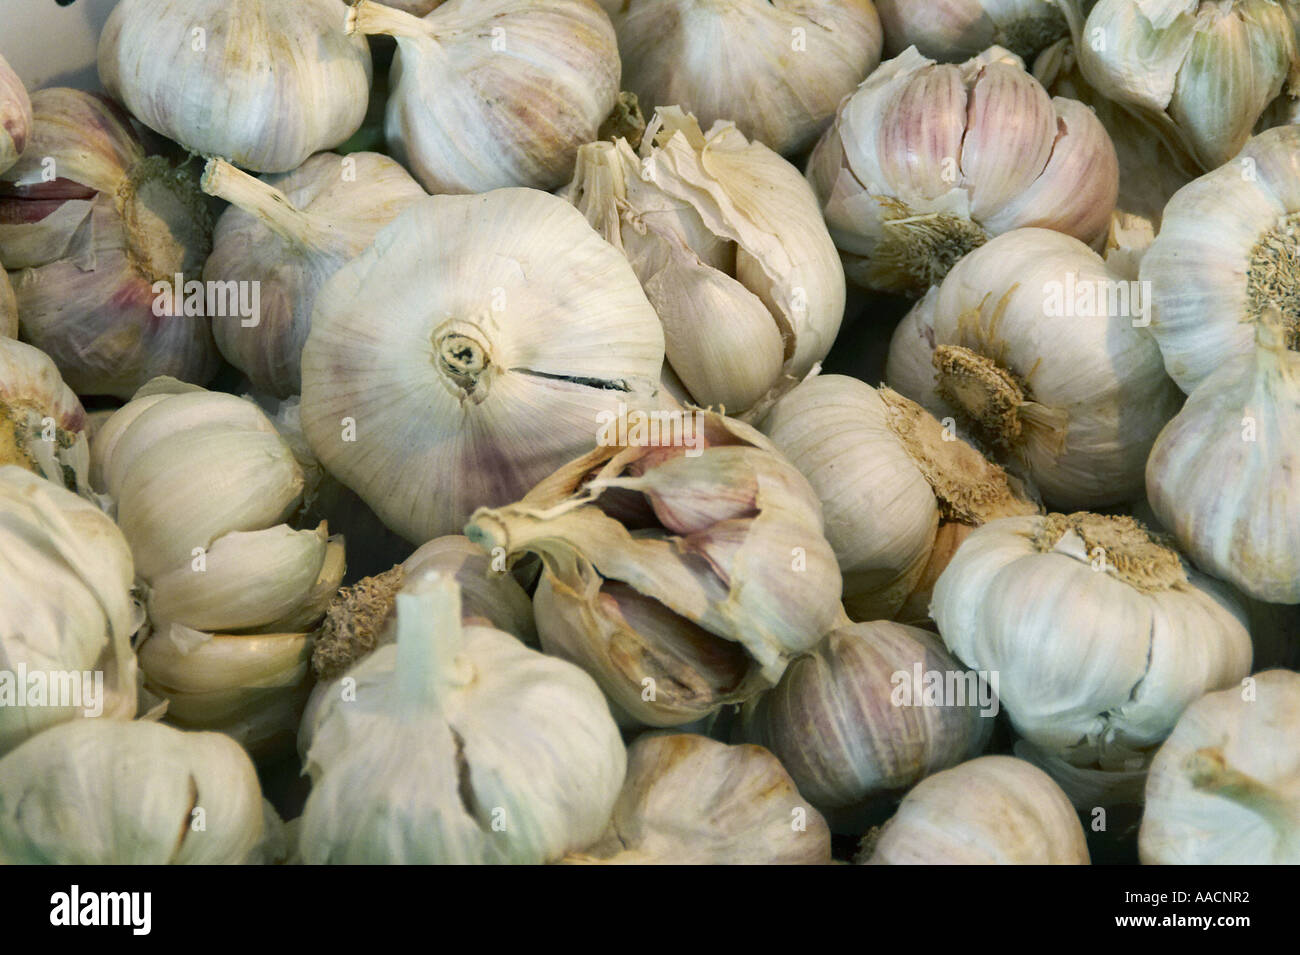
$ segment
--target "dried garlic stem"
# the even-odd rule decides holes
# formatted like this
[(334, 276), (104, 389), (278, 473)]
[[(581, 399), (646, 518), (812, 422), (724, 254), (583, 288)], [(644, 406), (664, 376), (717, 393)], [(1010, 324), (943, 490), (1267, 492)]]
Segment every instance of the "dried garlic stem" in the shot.
[(269, 228), (286, 240), (306, 250), (331, 251), (336, 244), (333, 227), (319, 218), (296, 208), (283, 192), (258, 179), (243, 172), (224, 160), (215, 158), (208, 161), (200, 185), (205, 193), (225, 200), (259, 219)]
[(1195, 789), (1225, 798), (1255, 813), (1268, 822), (1278, 833), (1290, 838), (1300, 825), (1295, 806), (1268, 785), (1229, 766), (1221, 749), (1212, 746), (1198, 750), (1189, 757), (1185, 767)]

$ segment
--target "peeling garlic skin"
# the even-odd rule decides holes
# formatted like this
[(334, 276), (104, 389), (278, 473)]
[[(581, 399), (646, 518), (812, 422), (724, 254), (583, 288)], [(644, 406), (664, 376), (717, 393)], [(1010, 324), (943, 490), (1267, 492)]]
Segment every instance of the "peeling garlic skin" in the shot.
[(10, 168), (24, 151), (31, 133), (33, 118), (32, 104), (23, 83), (4, 58), (0, 55), (0, 175)]

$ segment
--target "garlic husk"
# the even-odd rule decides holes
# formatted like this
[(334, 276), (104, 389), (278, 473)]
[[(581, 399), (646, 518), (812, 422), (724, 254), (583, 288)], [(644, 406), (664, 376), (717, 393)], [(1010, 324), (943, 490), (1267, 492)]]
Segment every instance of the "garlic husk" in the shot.
[[(129, 721), (136, 712), (137, 661), (130, 642), (141, 621), (132, 599), (133, 568), (131, 551), (121, 532), (98, 507), (38, 475), (12, 464), (0, 467), (0, 604), (8, 618), (0, 635), (0, 658), (5, 704), (0, 706), (0, 754), (49, 726), (82, 717)], [(37, 673), (46, 687), (42, 701), (34, 697)], [(54, 706), (55, 694), (69, 703)], [(19, 679), (25, 669), (28, 681)]]
[(789, 156), (807, 148), (828, 123), (840, 100), (880, 63), (882, 36), (880, 19), (871, 0), (826, 0), (776, 4), (753, 0), (645, 0), (632, 4), (612, 4), (608, 8), (617, 33), (624, 71), (623, 86), (635, 93), (646, 110), (677, 105), (697, 115), (706, 127), (720, 120), (733, 121), (743, 134)]
[(1176, 412), (1183, 398), (1176, 384), (1163, 374), (1159, 348), (1143, 326), (1147, 319), (1145, 287), (1124, 278), (1078, 240), (1046, 229), (1022, 229), (997, 237), (965, 258), (910, 311), (894, 332), (886, 372), (887, 383), (940, 419), (953, 418), (960, 434), (968, 434), (1027, 475), (1048, 503), (1060, 507), (1099, 507), (1140, 497), (1146, 458), (1158, 432)]
[(4, 269), (0, 267), (0, 338), (17, 338), (19, 331), (19, 318), (16, 298), (8, 274)]
[(16, 162), (25, 149), (33, 125), (32, 105), (24, 84), (4, 58), (0, 55), (0, 174), (4, 172)]
[(620, 68), (615, 35), (608, 19), (588, 0), (451, 0), (421, 19), (368, 0), (362, 0), (347, 9), (347, 33), (388, 34), (397, 37), (398, 50), (393, 62), (386, 125), (389, 150), (432, 193), (479, 193), (514, 185), (553, 190), (570, 177), (577, 147), (596, 138), (600, 126), (617, 104)]
[(10, 272), (24, 339), (49, 354), (74, 392), (128, 397), (153, 376), (170, 375), (196, 381), (208, 381), (219, 362), (209, 326), (202, 318), (168, 311), (161, 302), (160, 288), (174, 289), (178, 277), (197, 279), (210, 248), (211, 219), (191, 174), (147, 153), (126, 116), (106, 101), (78, 90), (52, 88), (39, 91), (32, 98), (35, 120), (28, 150), (0, 181), (0, 260)]
[(607, 823), (626, 772), (626, 751), (597, 685), (575, 666), (531, 651), (511, 635), (485, 627), (463, 627), (456, 584), (435, 573), (415, 580), (397, 599), (397, 643), (376, 651), (333, 684), (315, 715), (306, 767), (314, 782), (299, 829), (299, 852), (306, 863), (539, 863), (553, 861), (596, 841)]
[(378, 235), (374, 244), (334, 274), (319, 294), (303, 356), (302, 425), (311, 448), (330, 472), (360, 495), (388, 526), (416, 544), (460, 530), (475, 507), (513, 502), (558, 466), (591, 448), (600, 431), (602, 417), (655, 406), (663, 354), (663, 331), (630, 266), (567, 202), (536, 190), (509, 189), (476, 196), (434, 196), (419, 200)]
[(0, 760), (0, 863), (94, 865), (267, 863), (268, 825), (279, 826), (279, 820), (264, 802), (255, 768), (243, 750), (226, 737), (212, 733), (187, 733), (152, 722), (87, 721), (50, 728)]
[(1097, 246), (1103, 241), (1118, 191), (1118, 166), (1113, 144), (1097, 117), (1080, 102), (1048, 95), (1015, 55), (995, 46), (962, 65), (940, 65), (911, 49), (882, 65), (841, 103), (835, 120), (809, 158), (807, 173), (851, 280), (867, 288), (918, 295), (943, 278), (957, 260), (992, 237), (1024, 226), (1052, 229)]
[(202, 182), (204, 191), (233, 203), (216, 224), (212, 251), (203, 268), (205, 282), (256, 284), (260, 308), (251, 317), (240, 313), (212, 317), (215, 340), (224, 357), (246, 374), (255, 389), (284, 399), (301, 391), (301, 354), (317, 293), (332, 273), (367, 247), (378, 232), (425, 192), (397, 162), (379, 154), (362, 152), (341, 156), (322, 152), (289, 174), (255, 180), (221, 160), (209, 160)]
[(1151, 754), (1135, 755), (1123, 765), (1107, 769), (1094, 766), (1075, 766), (1063, 757), (1045, 750), (1026, 740), (1016, 740), (1013, 749), (1015, 756), (1031, 763), (1048, 774), (1067, 795), (1076, 809), (1086, 814), (1099, 807), (1105, 808), (1122, 805), (1141, 806), (1151, 758)]
[(1146, 790), (1146, 805), (1139, 837), (1139, 853), (1143, 864), (1231, 865), (1236, 864), (1300, 864), (1300, 752), (1295, 743), (1300, 734), (1300, 673), (1278, 669), (1257, 673), (1241, 685), (1207, 695), (1189, 707), (1153, 761)]
[(680, 865), (831, 864), (830, 832), (820, 814), (805, 802), (788, 773), (771, 753), (756, 745), (728, 745), (700, 735), (653, 733), (640, 736), (628, 751), (628, 770), (606, 837), (595, 846), (562, 860), (570, 864), (663, 864)]
[(942, 62), (958, 62), (974, 56), (993, 45), (1004, 47), (1027, 61), (1047, 46), (1068, 33), (1068, 22), (1057, 0), (899, 0), (874, 0), (884, 28), (887, 56), (894, 57), (913, 45), (922, 54)]
[(53, 362), (42, 351), (16, 340), (0, 337), (0, 465), (14, 464), (40, 475), (97, 503), (89, 479), (90, 452), (86, 434), (86, 414), (79, 400), (62, 380)]
[(974, 531), (960, 547), (935, 586), (931, 613), (949, 650), (971, 669), (999, 673), (999, 695), (1014, 727), (1025, 739), (1077, 766), (1127, 769), (1167, 736), (1184, 708), (1203, 693), (1231, 685), (1250, 671), (1252, 648), (1243, 610), (1224, 585), (1191, 569), (1174, 549), (1131, 518), (1079, 513), (999, 519)]
[(345, 35), (342, 28), (347, 9), (340, 0), (298, 0), (289, 4), (264, 0), (122, 0), (106, 21), (98, 45), (98, 72), (103, 86), (146, 126), (200, 155), (222, 157), (244, 168), (261, 172), (287, 172), (300, 166), (311, 154), (340, 145), (358, 129), (366, 113), (371, 77), (370, 51), (364, 38)]
[(984, 756), (924, 779), (903, 800), (895, 816), (876, 835), (867, 837), (858, 863), (874, 865), (1028, 865), (1088, 865), (1090, 860), (1083, 828), (1065, 793), (1043, 772), (1025, 761), (1005, 756)]
[(1235, 585), (1251, 597), (1273, 603), (1298, 604), (1300, 599), (1300, 455), (1294, 440), (1300, 432), (1300, 354), (1288, 347), (1276, 312), (1256, 327), (1258, 342), (1255, 354), (1234, 358), (1202, 380), (1177, 416), (1160, 433), (1147, 464), (1147, 494), (1153, 509), (1198, 567)]

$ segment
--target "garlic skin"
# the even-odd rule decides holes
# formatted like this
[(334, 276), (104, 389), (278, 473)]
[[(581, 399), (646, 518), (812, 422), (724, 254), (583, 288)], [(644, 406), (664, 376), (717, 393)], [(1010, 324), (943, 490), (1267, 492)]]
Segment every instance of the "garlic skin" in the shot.
[[(58, 723), (102, 716), (104, 720), (129, 720), (135, 716), (137, 697), (137, 663), (130, 641), (141, 621), (132, 599), (132, 555), (123, 534), (99, 508), (27, 469), (7, 464), (0, 467), (0, 603), (8, 617), (0, 633), (0, 657), (8, 686), (3, 695), (23, 694), (22, 699), (8, 698), (0, 708), (0, 753), (7, 752), (25, 739)], [(81, 705), (53, 706), (56, 681), (70, 694), (81, 689)], [(102, 675), (102, 686), (87, 687), (84, 676), (71, 687), (65, 677), (90, 671)], [(49, 692), (42, 701), (34, 698), (31, 677), (43, 672)], [(21, 682), (19, 666), (26, 669), (29, 680)]]
[(1139, 835), (1139, 853), (1143, 864), (1255, 865), (1262, 864), (1300, 864), (1300, 752), (1294, 743), (1300, 734), (1300, 673), (1277, 669), (1256, 673), (1241, 685), (1206, 695), (1190, 706), (1156, 756), (1147, 782), (1145, 810)]
[(941, 419), (953, 418), (962, 434), (969, 434), (1024, 471), (1050, 505), (1067, 508), (1107, 506), (1141, 497), (1146, 457), (1160, 429), (1175, 415), (1183, 396), (1163, 372), (1159, 349), (1144, 327), (1144, 287), (1123, 278), (1080, 241), (1050, 230), (1022, 229), (999, 236), (966, 257), (910, 311), (894, 332), (885, 373), (888, 384)]
[(1025, 761), (1005, 756), (984, 756), (928, 777), (908, 793), (891, 819), (875, 837), (867, 836), (858, 863), (872, 865), (1086, 865), (1090, 863), (1084, 830), (1066, 795), (1045, 773)]
[(17, 338), (19, 331), (19, 318), (16, 298), (7, 273), (4, 269), (0, 267), (0, 338)]
[(1048, 95), (1015, 55), (995, 46), (961, 65), (937, 64), (911, 48), (880, 66), (839, 107), (836, 118), (811, 154), (806, 171), (851, 280), (865, 288), (918, 295), (942, 279), (962, 256), (995, 236), (1024, 226), (1051, 229), (1099, 247), (1104, 238), (1118, 191), (1118, 164), (1113, 144), (1097, 117), (1080, 102)]
[(1274, 320), (1256, 325), (1258, 340), (1255, 354), (1236, 357), (1205, 378), (1192, 393), (1183, 409), (1160, 433), (1147, 464), (1147, 494), (1153, 510), (1197, 565), (1255, 598), (1272, 603), (1300, 604), (1300, 455), (1294, 440), (1300, 432), (1300, 353), (1286, 347), (1283, 326)]
[(650, 733), (640, 737), (629, 747), (627, 776), (613, 811), (610, 830), (599, 844), (562, 860), (569, 864), (639, 865), (650, 864), (685, 865), (831, 864), (830, 832), (820, 814), (803, 800), (788, 773), (771, 753), (757, 745), (728, 745), (699, 735)]
[(1102, 95), (1139, 113), (1154, 129), (1179, 142), (1202, 169), (1211, 170), (1230, 160), (1245, 144), (1260, 116), (1285, 87), (1291, 96), (1300, 91), (1300, 48), (1287, 6), (1270, 0), (1102, 0), (1090, 11), (1082, 31), (1087, 41), (1079, 44), (1080, 65), (1087, 79)]
[(617, 104), (620, 66), (615, 35), (608, 19), (590, 0), (449, 0), (421, 19), (369, 0), (361, 0), (347, 10), (346, 29), (349, 34), (389, 34), (397, 39), (386, 118), (388, 149), (431, 194), (480, 193), (515, 185), (554, 190), (569, 178), (578, 146), (596, 139), (598, 129)]
[(346, 700), (339, 682), (317, 710), (306, 765), (314, 784), (299, 827), (299, 852), (306, 863), (544, 863), (589, 845), (601, 836), (626, 773), (626, 751), (598, 688), (579, 668), (528, 649), (512, 636), (486, 627), (463, 627), (457, 587), (449, 578), (429, 574), (414, 581), (397, 598), (397, 644), (382, 647), (347, 673), (354, 691)]
[(158, 283), (174, 284), (177, 273), (196, 279), (210, 248), (211, 222), (202, 197), (190, 175), (159, 156), (150, 156), (123, 113), (105, 100), (77, 90), (50, 87), (32, 95), (35, 122), (28, 150), (0, 181), (0, 260), (10, 272), (25, 340), (49, 354), (74, 392), (127, 398), (152, 377), (164, 375), (206, 382), (217, 369), (218, 359), (208, 323), (191, 317), (155, 314)]
[(1080, 513), (1000, 519), (975, 530), (959, 549), (935, 586), (931, 613), (950, 652), (972, 669), (1000, 673), (999, 695), (1018, 733), (1039, 747), (1080, 767), (1125, 768), (1166, 737), (1185, 707), (1206, 692), (1232, 685), (1250, 672), (1252, 650), (1244, 613), (1224, 585), (1191, 569), (1176, 552), (1131, 518)]
[(363, 38), (345, 35), (341, 28), (347, 9), (340, 0), (297, 0), (290, 4), (266, 0), (120, 0), (105, 24), (98, 45), (98, 72), (105, 89), (146, 126), (202, 156), (220, 156), (241, 167), (259, 172), (287, 172), (298, 167), (312, 154), (339, 146), (361, 126), (367, 107), (372, 69), (369, 48)]
[(0, 337), (0, 466), (14, 464), (46, 478), (97, 503), (89, 483), (89, 445), (85, 432), (87, 420), (82, 404), (62, 380), (53, 362), (41, 350), (12, 339)]
[(233, 203), (217, 222), (212, 251), (204, 266), (203, 277), (206, 282), (258, 282), (261, 310), (251, 321), (240, 315), (213, 317), (212, 326), (218, 348), (226, 359), (246, 374), (255, 389), (284, 399), (301, 391), (301, 355), (317, 293), (331, 275), (368, 246), (378, 232), (425, 192), (397, 162), (379, 154), (362, 152), (343, 156), (327, 153), (315, 155), (291, 173), (255, 180), (221, 160), (209, 160), (202, 182), (204, 191)]
[(1028, 61), (1045, 47), (1068, 33), (1067, 19), (1057, 0), (906, 0), (875, 0), (885, 34), (886, 54), (893, 58), (914, 45), (921, 54), (942, 62), (958, 62), (977, 55), (992, 45), (1000, 46)]
[(1267, 130), (1249, 141), (1235, 159), (1186, 185), (1170, 199), (1157, 237), (1142, 262), (1141, 277), (1151, 287), (1152, 331), (1160, 347), (1168, 373), (1189, 395), (1205, 378), (1234, 356), (1250, 355), (1254, 351), (1256, 330), (1270, 306), (1281, 310), (1286, 344), (1293, 351), (1300, 350), (1300, 273), (1295, 265), (1300, 248), (1300, 193), (1295, 172), (1300, 150), (1300, 125)]
[(535, 190), (507, 189), (476, 196), (434, 196), (419, 200), (382, 232), (367, 250), (336, 272), (319, 294), (303, 356), (302, 425), (310, 446), (330, 473), (357, 492), (388, 526), (416, 544), (460, 530), (476, 506), (510, 503), (568, 460), (592, 448), (603, 414), (654, 406), (663, 356), (663, 330), (625, 258), (592, 231), (579, 213), (563, 200)]
[(268, 853), (274, 842), (280, 822), (264, 801), (254, 765), (242, 749), (220, 734), (183, 732), (153, 722), (95, 721), (66, 724), (43, 732), (0, 760), (0, 864), (69, 864), (73, 865), (254, 864), (275, 861)]
[(563, 192), (605, 239), (626, 255), (663, 324), (667, 362), (697, 404), (721, 407), (734, 416), (748, 410), (783, 377), (802, 378), (827, 354), (840, 326), (846, 301), (843, 270), (813, 194), (795, 168), (763, 144), (749, 141), (731, 123), (719, 121), (704, 134), (695, 118), (674, 106), (659, 109), (644, 133), (639, 156), (625, 140), (591, 143), (580, 148), (573, 180)]
[(0, 174), (13, 166), (23, 152), (30, 136), (33, 122), (32, 105), (24, 84), (4, 58), (0, 55)]
[(879, 64), (882, 42), (881, 23), (871, 0), (643, 0), (606, 4), (617, 33), (624, 72), (624, 86), (636, 94), (646, 112), (657, 107), (679, 106), (697, 115), (706, 127), (722, 120), (733, 121), (744, 136), (762, 142), (780, 154), (791, 155), (808, 148), (829, 122), (840, 100)]

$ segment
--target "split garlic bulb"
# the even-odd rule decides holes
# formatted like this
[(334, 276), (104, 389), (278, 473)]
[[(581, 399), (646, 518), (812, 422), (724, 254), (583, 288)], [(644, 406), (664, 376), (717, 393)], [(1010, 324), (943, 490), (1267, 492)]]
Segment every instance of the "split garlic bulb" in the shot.
[(245, 373), (256, 390), (284, 398), (301, 391), (301, 356), (318, 290), (337, 269), (367, 247), (378, 232), (425, 192), (396, 161), (375, 153), (353, 153), (345, 157), (322, 152), (286, 175), (253, 179), (222, 160), (209, 160), (202, 182), (203, 190), (233, 203), (216, 224), (212, 252), (203, 269), (205, 282), (256, 283), (261, 307), (251, 319), (239, 314), (213, 317), (212, 325), (217, 344), (225, 358)]
[(281, 823), (264, 801), (255, 768), (246, 753), (225, 736), (213, 733), (188, 733), (151, 722), (86, 721), (55, 727), (37, 736), (0, 760), (0, 864), (145, 865), (176, 864), (255, 864), (273, 861)]
[(650, 733), (639, 737), (629, 749), (627, 776), (614, 809), (609, 831), (599, 843), (563, 860), (568, 863), (704, 865), (829, 864), (831, 860), (830, 832), (820, 814), (808, 805), (779, 761), (769, 751), (755, 745), (728, 745), (699, 735)]
[(99, 508), (38, 475), (12, 464), (0, 466), (0, 604), (7, 617), (0, 631), (0, 754), (53, 724), (81, 718), (132, 719), (136, 712), (137, 663), (130, 642), (141, 620), (132, 598), (133, 566), (131, 552), (120, 530)]
[(967, 256), (911, 310), (894, 332), (886, 372), (887, 383), (941, 419), (952, 418), (961, 429), (1026, 471), (1047, 502), (1061, 507), (1098, 507), (1140, 498), (1146, 457), (1159, 431), (1175, 413), (1183, 397), (1163, 371), (1159, 348), (1143, 326), (1147, 319), (1143, 286), (1122, 277), (1077, 239), (1044, 229), (1020, 229), (997, 237)]
[(1078, 49), (1083, 73), (1100, 94), (1136, 111), (1157, 130), (1176, 138), (1203, 169), (1214, 169), (1231, 159), (1245, 144), (1261, 114), (1286, 86), (1292, 95), (1300, 91), (1300, 48), (1287, 6), (1274, 0), (1100, 0), (1088, 15)]
[(1210, 694), (1191, 704), (1155, 757), (1146, 788), (1146, 804), (1139, 836), (1139, 851), (1143, 864), (1231, 865), (1236, 864), (1300, 864), (1300, 728), (1300, 673), (1278, 669), (1255, 674), (1241, 685)]
[(0, 174), (4, 172), (16, 162), (25, 149), (33, 121), (32, 105), (24, 84), (4, 58), (0, 55)]
[(663, 329), (625, 258), (594, 232), (572, 205), (538, 190), (507, 189), (476, 196), (434, 196), (419, 200), (382, 232), (367, 250), (339, 270), (319, 293), (303, 358), (302, 425), (311, 447), (329, 471), (361, 496), (389, 527), (416, 543), (460, 531), (475, 507), (516, 501), (533, 485), (596, 442), (602, 416), (655, 404), (663, 358)]
[(910, 46), (915, 46), (921, 54), (945, 62), (956, 62), (975, 56), (991, 46), (1000, 46), (1028, 61), (1051, 43), (1068, 34), (1068, 24), (1059, 0), (906, 0), (874, 0), (884, 28), (887, 56), (897, 56)]
[(875, 389), (857, 379), (836, 375), (821, 375), (806, 380), (777, 400), (761, 423), (761, 429), (810, 482), (821, 501), (828, 541), (835, 551), (844, 580), (844, 604), (849, 616), (856, 620), (888, 618), (897, 612), (929, 566), (941, 521), (977, 525), (995, 517), (1035, 513), (1038, 509), (1014, 480), (943, 426), (920, 406), (887, 388)]
[(1200, 568), (1230, 582), (1252, 597), (1273, 603), (1300, 604), (1300, 446), (1300, 354), (1287, 347), (1276, 310), (1256, 327), (1258, 342), (1255, 354), (1232, 359), (1197, 385), (1184, 407), (1159, 435), (1147, 465), (1147, 492), (1152, 508)]
[(1121, 767), (1165, 739), (1186, 706), (1206, 692), (1232, 685), (1250, 671), (1252, 649), (1244, 614), (1223, 585), (1189, 568), (1178, 553), (1131, 518), (1080, 513), (998, 519), (974, 531), (958, 550), (935, 586), (931, 612), (951, 653), (972, 669), (999, 673), (999, 695), (1017, 731), (1034, 744), (1079, 766)]
[(1084, 830), (1069, 799), (1045, 773), (1025, 761), (1005, 756), (984, 756), (922, 780), (903, 800), (896, 813), (877, 835), (866, 837), (860, 863), (873, 865), (1086, 865), (1090, 862)]
[(363, 38), (344, 35), (345, 3), (332, 0), (121, 0), (108, 18), (98, 44), (98, 71), (103, 86), (146, 126), (203, 156), (220, 156), (240, 166), (260, 172), (285, 172), (299, 167), (311, 154), (339, 146), (361, 126), (367, 107), (371, 76), (370, 51)]
[(1097, 246), (1104, 239), (1118, 190), (1118, 168), (1114, 147), (1096, 116), (1079, 101), (1049, 97), (1016, 56), (996, 47), (961, 65), (940, 65), (911, 49), (877, 69), (840, 106), (835, 120), (810, 156), (807, 172), (851, 280), (870, 289), (918, 294), (941, 279), (962, 256), (994, 236), (1022, 227), (1049, 228)]
[(159, 309), (159, 283), (171, 290), (179, 277), (197, 279), (210, 246), (210, 218), (196, 184), (185, 170), (173, 168), (164, 157), (148, 155), (125, 115), (106, 101), (78, 90), (50, 87), (32, 96), (35, 120), (29, 148), (0, 184), (0, 261), (11, 272), (24, 338), (52, 357), (70, 387), (79, 394), (107, 394), (125, 398), (158, 374), (205, 382), (215, 372), (218, 361), (210, 329), (202, 319)]
[(1233, 160), (1183, 187), (1168, 202), (1159, 234), (1142, 262), (1141, 277), (1151, 288), (1152, 332), (1161, 348), (1167, 372), (1188, 394), (1229, 358), (1254, 352), (1256, 329), (1269, 307), (1281, 310), (1287, 347), (1300, 351), (1300, 271), (1295, 263), (1300, 252), (1300, 189), (1296, 171), (1300, 164), (1300, 125), (1271, 129), (1251, 139)]
[(880, 20), (871, 0), (641, 0), (606, 4), (616, 29), (626, 85), (646, 110), (676, 105), (695, 114), (708, 127), (721, 120), (733, 121), (743, 135), (786, 155), (806, 149), (829, 122), (840, 100), (879, 64), (882, 41)]
[(41, 350), (12, 339), (0, 337), (0, 465), (15, 464), (93, 500), (89, 479), (89, 444), (85, 434), (86, 414), (79, 400), (62, 380), (53, 362)]
[(693, 117), (672, 106), (659, 110), (644, 133), (639, 157), (625, 140), (591, 143), (579, 149), (574, 179), (564, 192), (600, 234), (626, 255), (663, 324), (668, 364), (697, 404), (722, 407), (733, 416), (749, 409), (785, 375), (800, 379), (827, 354), (840, 326), (845, 304), (844, 272), (812, 192), (796, 169), (762, 143), (748, 141), (731, 123), (717, 122), (706, 135)]
[(608, 19), (591, 0), (449, 0), (421, 19), (369, 0), (361, 0), (347, 10), (348, 33), (389, 34), (397, 39), (386, 118), (388, 148), (431, 193), (479, 193), (512, 185), (554, 190), (570, 176), (577, 147), (592, 140), (618, 100), (620, 69), (616, 38)]
[(306, 863), (544, 863), (594, 843), (606, 826), (626, 773), (626, 751), (597, 685), (577, 667), (526, 648), (515, 637), (487, 627), (462, 625), (457, 585), (449, 579), (432, 574), (411, 582), (397, 597), (397, 644), (382, 647), (333, 684), (316, 715), (306, 764), (314, 782), (299, 829), (299, 852)]

